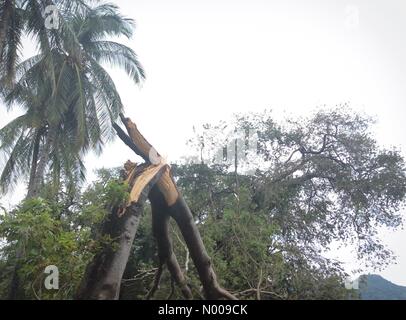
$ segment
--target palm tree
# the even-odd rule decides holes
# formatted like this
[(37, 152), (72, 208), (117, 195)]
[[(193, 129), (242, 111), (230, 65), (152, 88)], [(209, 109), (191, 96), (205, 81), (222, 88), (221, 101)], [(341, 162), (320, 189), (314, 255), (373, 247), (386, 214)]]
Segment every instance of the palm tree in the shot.
[[(90, 9), (86, 2), (82, 0), (0, 0), (0, 75), (3, 75), (3, 81), (2, 85), (12, 86), (15, 79), (15, 69), (21, 58), (21, 48), (23, 35), (28, 35), (34, 38), (43, 53), (48, 52), (54, 47), (61, 46), (60, 36), (63, 32), (67, 37), (70, 33), (70, 38), (74, 38), (69, 28), (66, 28), (65, 19), (74, 12), (83, 12)], [(59, 15), (61, 18), (61, 26), (60, 30), (48, 30), (45, 25), (45, 18), (46, 6), (58, 4)], [(49, 61), (50, 67), (53, 61)]]
[(14, 71), (18, 58), (18, 53), (21, 42), (21, 36), (23, 32), (23, 27), (22, 10), (16, 6), (16, 0), (0, 0), (0, 74), (7, 74), (6, 81), (9, 85), (14, 77)]
[[(101, 151), (103, 145), (113, 137), (112, 122), (116, 120), (123, 107), (121, 100), (113, 81), (102, 65), (106, 64), (121, 67), (137, 84), (146, 76), (133, 50), (119, 43), (106, 39), (115, 36), (124, 36), (131, 38), (134, 26), (133, 21), (120, 15), (116, 6), (109, 4), (103, 4), (92, 8), (87, 8), (65, 16), (58, 40), (62, 45), (55, 46), (49, 50), (43, 50), (38, 54), (19, 64), (16, 68), (16, 80), (12, 88), (4, 87), (1, 92), (8, 107), (19, 105), (26, 110), (26, 114), (0, 130), (0, 151), (7, 153), (7, 159), (0, 181), (0, 186), (4, 192), (20, 178), (30, 176), (28, 197), (37, 196), (47, 170), (52, 169), (56, 180), (64, 173), (71, 173), (73, 168), (83, 176), (82, 157), (90, 150)], [(51, 60), (52, 66), (48, 68)]]
[[(80, 178), (84, 178), (83, 156), (90, 150), (101, 151), (103, 144), (113, 137), (112, 123), (123, 109), (122, 103), (113, 81), (103, 66), (105, 63), (123, 68), (137, 84), (146, 76), (133, 50), (121, 44), (107, 39), (113, 36), (124, 36), (131, 38), (134, 26), (132, 21), (120, 15), (116, 6), (109, 4), (100, 5), (93, 8), (83, 4), (81, 0), (75, 0), (79, 3), (75, 8), (61, 0), (61, 25), (58, 30), (46, 30), (40, 9), (53, 1), (37, 1), (33, 0), (17, 1), (0, 0), (0, 14), (2, 21), (0, 28), (1, 59), (0, 64), (0, 93), (9, 109), (18, 104), (26, 113), (14, 120), (0, 130), (0, 152), (7, 157), (0, 178), (0, 191), (7, 192), (21, 178), (29, 178), (27, 198), (38, 196), (47, 173), (51, 174), (53, 184), (58, 188), (62, 177), (73, 185)], [(39, 54), (19, 63), (18, 49), (23, 30), (36, 37), (39, 44)], [(10, 288), (9, 298), (14, 299), (17, 295), (19, 284), (18, 270), (20, 266), (18, 261), (22, 248), (18, 247), (16, 253), (17, 259)], [(21, 14), (21, 22), (14, 37), (9, 38), (11, 16), (9, 12)]]

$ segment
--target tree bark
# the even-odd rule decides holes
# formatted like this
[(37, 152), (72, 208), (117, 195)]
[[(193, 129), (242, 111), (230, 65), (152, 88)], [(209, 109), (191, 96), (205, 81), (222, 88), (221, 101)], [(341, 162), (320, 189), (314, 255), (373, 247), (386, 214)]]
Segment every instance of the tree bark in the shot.
[(40, 157), (35, 172), (34, 176), (32, 178), (32, 182), (28, 191), (27, 195), (27, 199), (38, 197), (41, 191), (42, 186), (44, 181), (46, 168), (48, 164), (52, 145), (53, 145), (56, 138), (57, 133), (55, 129), (50, 129), (46, 136), (46, 142), (43, 148), (40, 152)]
[(109, 217), (105, 222), (102, 229), (102, 234), (116, 240), (112, 244), (106, 245), (101, 252), (97, 254), (87, 268), (76, 298), (82, 300), (115, 300), (119, 298), (120, 289), (122, 277), (125, 269), (143, 210), (143, 207), (151, 188), (161, 176), (164, 170), (164, 166), (159, 167), (145, 166), (146, 165), (137, 167), (128, 173), (128, 181), (132, 187), (128, 205), (124, 208), (114, 208)]
[(111, 214), (110, 218), (105, 224), (103, 228), (103, 235), (109, 235), (112, 239), (116, 238), (120, 239), (113, 244), (119, 246), (116, 251), (110, 244), (103, 249), (101, 253), (97, 254), (90, 265), (87, 268), (84, 279), (76, 299), (85, 300), (115, 300), (119, 298), (121, 280), (126, 266), (133, 240), (135, 236), (142, 213), (143, 207), (143, 203), (137, 203), (129, 208), (123, 217), (119, 218), (116, 211)]
[(8, 300), (17, 300), (19, 295), (20, 285), (20, 278), (18, 274), (19, 270), (20, 270), (21, 266), (20, 260), (22, 256), (23, 249), (19, 243), (16, 250), (16, 263), (14, 267), (12, 278), (12, 279), (9, 285), (8, 292)]
[[(156, 237), (159, 262), (159, 268), (166, 264), (172, 279), (179, 287), (185, 299), (192, 299), (193, 297), (192, 293), (187, 283), (181, 268), (173, 251), (172, 241), (169, 234), (169, 209), (164, 199), (156, 186), (154, 186), (151, 191), (149, 197), (151, 203), (152, 215), (152, 228), (155, 239)], [(156, 291), (157, 284), (155, 280), (154, 286), (148, 296), (148, 298), (152, 297), (155, 289)]]
[(39, 151), (40, 147), (41, 135), (41, 129), (38, 129), (36, 133), (35, 141), (31, 165), (29, 182), (28, 187), (27, 197), (28, 197), (34, 193), (34, 181), (36, 177), (37, 172), (38, 160)]
[[(156, 188), (159, 192), (164, 200), (169, 215), (175, 219), (180, 229), (197, 270), (204, 289), (206, 299), (236, 299), (232, 294), (220, 287), (210, 260), (192, 215), (188, 206), (177, 188), (176, 183), (171, 175), (170, 168), (166, 167), (165, 171), (156, 184)], [(151, 162), (150, 157), (152, 146), (143, 136), (139, 131), (136, 125), (130, 119), (120, 115), (121, 119), (127, 130), (128, 136), (116, 125), (115, 128), (119, 136), (123, 141), (127, 145), (147, 162)], [(155, 158), (160, 157), (155, 151)], [(164, 219), (166, 215), (160, 215)], [(161, 158), (161, 163), (165, 160)], [(154, 202), (153, 196), (151, 202)], [(158, 159), (154, 159), (156, 163)]]
[(209, 256), (208, 255), (190, 210), (182, 196), (180, 196), (176, 203), (170, 208), (170, 213), (177, 223), (184, 238), (192, 259), (195, 265), (202, 283), (206, 299), (214, 300), (223, 298), (232, 300), (236, 299), (232, 294), (220, 287)]
[[(179, 285), (185, 298), (192, 299), (192, 294), (174, 253), (169, 233), (169, 218), (173, 217), (180, 229), (197, 270), (207, 299), (236, 299), (232, 294), (221, 288), (217, 281), (216, 275), (190, 210), (177, 188), (176, 184), (171, 175), (170, 168), (138, 130), (136, 125), (129, 119), (120, 114), (123, 123), (126, 127), (128, 135), (115, 123), (114, 127), (120, 139), (138, 155), (144, 159), (145, 164), (137, 167), (130, 162), (126, 164), (127, 180), (131, 188), (128, 205), (124, 208), (117, 208), (113, 210), (110, 218), (104, 225), (103, 234), (116, 239), (117, 250), (107, 247), (94, 257), (93, 261), (89, 264), (77, 296), (78, 299), (118, 299), (121, 281), (137, 229), (144, 202), (148, 196), (151, 202), (153, 223), (153, 231), (156, 238), (158, 247), (159, 265), (152, 289), (147, 296), (149, 298), (153, 295), (159, 284), (163, 265), (166, 264), (174, 282)], [(151, 155), (155, 158), (150, 159)]]

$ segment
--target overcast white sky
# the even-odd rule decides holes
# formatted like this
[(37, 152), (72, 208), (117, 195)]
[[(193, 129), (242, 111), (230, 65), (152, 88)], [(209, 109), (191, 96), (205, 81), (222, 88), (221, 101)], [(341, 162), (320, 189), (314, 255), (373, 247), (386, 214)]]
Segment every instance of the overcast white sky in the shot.
[[(374, 116), (379, 120), (376, 129), (378, 141), (387, 146), (398, 146), (406, 150), (406, 127), (404, 123), (406, 112), (406, 0), (362, 0), (355, 1), (319, 0), (129, 0), (116, 0), (124, 14), (136, 20), (137, 26), (135, 37), (126, 43), (136, 50), (149, 78), (139, 90), (121, 72), (112, 72), (126, 107), (126, 114), (132, 118), (160, 152), (168, 155), (170, 160), (175, 160), (185, 153), (185, 142), (192, 132), (192, 125), (225, 118), (235, 112), (261, 110), (271, 107), (277, 115), (302, 115), (322, 105), (332, 106), (349, 101), (352, 107)], [(406, 285), (406, 231), (394, 233), (383, 232), (382, 236), (391, 249), (399, 256), (398, 263), (380, 273), (396, 284)], [(131, 151), (117, 141), (106, 148), (101, 158), (89, 157), (88, 168), (120, 166), (126, 160), (134, 157)], [(337, 257), (348, 262), (348, 270), (358, 266), (351, 255), (345, 252), (334, 252)], [(0, 125), (4, 125), (12, 115), (0, 118)]]

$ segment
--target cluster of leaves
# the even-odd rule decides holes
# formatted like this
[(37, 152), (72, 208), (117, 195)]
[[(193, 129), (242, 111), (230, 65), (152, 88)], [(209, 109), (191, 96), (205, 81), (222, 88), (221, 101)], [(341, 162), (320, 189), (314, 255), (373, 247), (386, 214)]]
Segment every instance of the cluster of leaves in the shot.
[[(257, 134), (257, 148), (246, 150), (241, 154), (247, 153), (246, 157), (238, 160), (239, 184), (246, 186), (250, 200), (250, 210), (261, 211), (270, 216), (272, 222), (280, 227), (282, 242), (301, 246), (303, 250), (315, 255), (320, 250), (326, 248), (334, 241), (355, 245), (358, 250), (358, 258), (375, 267), (383, 266), (392, 260), (392, 253), (384, 247), (377, 235), (380, 227), (395, 229), (401, 226), (403, 221), (402, 211), (406, 192), (406, 175), (405, 164), (402, 154), (397, 149), (386, 149), (379, 146), (371, 131), (372, 119), (352, 111), (346, 104), (332, 110), (320, 110), (306, 118), (298, 119), (289, 119), (283, 123), (276, 123), (271, 112), (267, 111), (259, 114), (246, 114), (238, 116), (234, 124), (227, 127), (241, 130), (248, 129)], [(222, 125), (206, 127), (210, 138), (216, 130), (217, 138), (221, 136)], [(236, 169), (233, 162), (228, 164), (230, 173)], [(205, 134), (194, 139), (200, 142)], [(224, 145), (229, 135), (225, 134)], [(208, 161), (208, 166), (213, 167), (212, 162)]]
[[(19, 294), (19, 298), (30, 299), (73, 299), (86, 267), (92, 258), (101, 248), (112, 244), (112, 239), (100, 236), (100, 226), (107, 217), (112, 204), (121, 204), (127, 197), (127, 186), (116, 179), (117, 170), (100, 170), (98, 180), (90, 186), (82, 193), (73, 198), (62, 195), (57, 199), (36, 198), (25, 201), (19, 206), (10, 212), (6, 212), (0, 216), (0, 238), (4, 244), (0, 247), (0, 297), (6, 298), (11, 279), (16, 266), (18, 266), (19, 281), (22, 285)], [(58, 266), (60, 277), (60, 289), (56, 291), (44, 290), (45, 268), (51, 265)]]
[[(289, 120), (282, 124), (276, 123), (269, 112), (239, 116), (231, 128), (250, 129), (257, 133), (257, 148), (245, 151), (248, 157), (221, 163), (215, 162), (216, 157), (200, 157), (199, 164), (173, 166), (175, 177), (193, 213), (222, 285), (235, 294), (248, 298), (284, 299), (345, 298), (352, 294), (342, 286), (346, 276), (339, 261), (327, 260), (324, 255), (333, 241), (358, 248), (358, 258), (367, 266), (379, 269), (391, 262), (394, 257), (378, 238), (378, 229), (384, 227), (395, 229), (402, 225), (402, 212), (406, 191), (406, 179), (404, 159), (398, 150), (381, 148), (373, 137), (370, 128), (373, 121), (369, 118), (353, 112), (344, 105), (337, 109), (319, 111), (308, 118)], [(200, 154), (214, 155), (218, 149), (230, 142), (228, 133), (221, 135), (227, 126), (221, 123), (217, 125), (206, 125), (194, 141)], [(148, 262), (141, 268), (128, 273), (127, 277), (138, 280), (133, 284), (145, 289), (136, 290), (136, 298), (143, 298), (157, 261), (145, 260), (136, 250), (134, 260)], [(174, 244), (181, 264), (188, 270), (189, 256), (180, 237), (174, 237)], [(192, 288), (196, 289), (199, 282), (191, 265), (187, 274)], [(172, 291), (168, 280), (159, 297), (164, 298)], [(214, 135), (219, 145), (209, 144)]]
[[(134, 21), (123, 16), (116, 5), (102, 1), (63, 0), (59, 1), (36, 0), (24, 1), (7, 1), (0, 1), (0, 96), (8, 109), (19, 107), (24, 113), (0, 129), (0, 153), (4, 158), (4, 163), (1, 167), (0, 184), (0, 192), (4, 193), (12, 190), (16, 183), (29, 178), (29, 196), (36, 196), (47, 173), (51, 174), (57, 189), (61, 179), (69, 180), (71, 189), (79, 186), (84, 180), (86, 171), (83, 161), (85, 155), (90, 151), (100, 153), (105, 143), (111, 140), (115, 135), (112, 125), (123, 110), (122, 102), (113, 80), (107, 71), (105, 66), (121, 68), (136, 83), (140, 83), (145, 77), (144, 71), (139, 62), (135, 52), (130, 48), (112, 39), (122, 37), (131, 38), (134, 30)], [(47, 8), (52, 2), (58, 7), (59, 25), (58, 29), (48, 29), (45, 23)], [(22, 39), (25, 34), (38, 48), (38, 53), (26, 59), (21, 54)]]
[[(18, 272), (22, 286), (20, 290), (23, 298), (38, 298), (45, 299), (70, 297), (73, 293), (91, 253), (88, 248), (91, 233), (85, 228), (76, 229), (71, 227), (71, 222), (68, 217), (62, 220), (55, 214), (62, 211), (57, 206), (42, 199), (36, 199), (25, 202), (16, 210), (1, 217), (0, 228), (0, 234), (7, 240), (7, 244), (2, 249), (2, 257), (7, 259), (6, 272), (2, 273), (2, 283), (7, 285), (16, 265), (20, 265)], [(44, 271), (48, 265), (57, 265), (60, 271), (62, 286), (58, 292), (43, 290), (43, 285), (45, 276)], [(21, 251), (21, 256), (16, 254)], [(1, 295), (5, 296), (6, 292)]]
[[(221, 285), (241, 299), (346, 299), (353, 293), (343, 288), (346, 275), (338, 262), (328, 260), (319, 255), (312, 256), (294, 244), (280, 241), (281, 227), (271, 219), (271, 216), (263, 211), (253, 209), (252, 200), (248, 184), (244, 184), (244, 179), (240, 179), (240, 189), (237, 196), (234, 183), (235, 175), (227, 172), (226, 167), (210, 167), (204, 164), (174, 166), (175, 178), (193, 212), (205, 246), (211, 258)], [(146, 214), (143, 218), (137, 234), (132, 255), (127, 267), (121, 295), (122, 299), (144, 299), (151, 285), (158, 262), (150, 222), (150, 215)], [(172, 224), (174, 250), (196, 298), (202, 297), (198, 276), (181, 235), (175, 224)], [(174, 298), (182, 300), (182, 295), (177, 289), (173, 290), (169, 273), (165, 271), (160, 286), (155, 298), (160, 299)], [(245, 183), (251, 181), (246, 178)]]

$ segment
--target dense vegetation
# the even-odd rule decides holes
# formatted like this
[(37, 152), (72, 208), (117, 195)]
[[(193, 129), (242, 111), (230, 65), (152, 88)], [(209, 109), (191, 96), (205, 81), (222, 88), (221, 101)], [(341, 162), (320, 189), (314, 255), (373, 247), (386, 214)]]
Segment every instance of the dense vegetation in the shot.
[[(24, 246), (24, 256), (19, 258), (23, 266), (20, 270), (21, 282), (25, 284), (20, 289), (19, 298), (38, 299), (65, 299), (73, 298), (82, 277), (87, 264), (100, 247), (112, 240), (98, 237), (99, 233), (98, 227), (108, 214), (108, 209), (113, 202), (120, 201), (125, 193), (123, 186), (114, 181), (115, 176), (108, 171), (101, 170), (98, 181), (94, 183), (82, 194), (78, 194), (74, 199), (61, 197), (57, 203), (41, 198), (26, 201), (13, 211), (2, 216), (0, 231), (7, 241), (2, 250), (1, 279), (2, 297), (6, 297), (8, 285), (12, 276), (16, 261), (17, 243)], [(223, 211), (222, 217), (211, 215), (199, 224), (203, 238), (223, 285), (243, 298), (279, 299), (284, 298), (345, 298), (348, 292), (342, 287), (343, 275), (337, 266), (331, 265), (326, 260), (317, 266), (313, 266), (300, 250), (291, 246), (285, 250), (276, 244), (272, 244), (272, 236), (278, 233), (265, 214), (245, 211), (238, 213), (231, 209), (233, 205)], [(150, 225), (150, 213), (146, 211), (133, 248), (133, 252), (123, 281), (122, 298), (129, 299), (144, 299), (151, 286), (157, 262), (155, 247)], [(174, 238), (175, 250), (179, 253), (180, 263), (185, 269), (189, 282), (197, 298), (201, 297), (197, 276), (180, 236)], [(43, 289), (44, 270), (47, 265), (60, 265), (61, 285), (60, 291), (48, 291)], [(169, 276), (165, 274), (156, 298), (180, 297), (179, 292), (171, 293), (171, 282)], [(197, 167), (204, 173), (211, 170), (202, 164)]]
[[(240, 298), (287, 299), (348, 298), (350, 293), (343, 286), (345, 275), (339, 262), (326, 259), (322, 255), (332, 241), (352, 242), (357, 246), (360, 258), (380, 266), (391, 261), (391, 254), (376, 239), (376, 227), (384, 225), (395, 228), (402, 222), (398, 211), (404, 197), (405, 177), (403, 160), (397, 152), (378, 149), (368, 130), (369, 121), (359, 116), (335, 111), (317, 113), (305, 123), (294, 122), (284, 127), (272, 122), (272, 114), (262, 115), (260, 120), (253, 114), (238, 122), (242, 124), (255, 126), (259, 134), (258, 147), (255, 157), (265, 159), (253, 174), (235, 173), (233, 164), (186, 163), (173, 165), (174, 176), (191, 208), (222, 285)], [(99, 170), (99, 179), (83, 190), (72, 194), (62, 191), (56, 196), (45, 187), (40, 198), (26, 200), (14, 210), (2, 215), (0, 232), (6, 241), (2, 251), (1, 277), (4, 297), (15, 263), (17, 248), (23, 241), (24, 251), (21, 274), (25, 287), (21, 287), (20, 298), (73, 298), (87, 264), (98, 249), (113, 239), (100, 238), (100, 226), (112, 207), (124, 201), (127, 196), (127, 186), (120, 181), (119, 170), (104, 170)], [(157, 265), (156, 248), (150, 225), (151, 217), (148, 207), (142, 219), (123, 281), (121, 295), (123, 299), (144, 299), (151, 287)], [(175, 225), (171, 225), (178, 236), (174, 237), (175, 250), (196, 298), (201, 297), (198, 279), (184, 243)], [(44, 267), (51, 264), (61, 266), (61, 283), (65, 283), (58, 292), (43, 291)], [(172, 292), (171, 277), (165, 273), (155, 298), (181, 297), (177, 290)], [(319, 135), (321, 128), (326, 128), (333, 120), (339, 134), (321, 144), (313, 135)], [(301, 143), (308, 153), (305, 160), (289, 156), (296, 148)], [(339, 160), (332, 157), (332, 150), (341, 156)], [(324, 151), (309, 143), (324, 145)], [(267, 145), (273, 148), (273, 155), (267, 152)], [(295, 164), (285, 163), (290, 158)]]
[[(344, 288), (345, 274), (339, 261), (328, 260), (323, 256), (333, 242), (356, 247), (359, 260), (379, 268), (392, 261), (392, 253), (379, 242), (378, 231), (380, 227), (399, 228), (404, 220), (401, 214), (406, 192), (406, 175), (404, 159), (399, 151), (381, 148), (371, 133), (372, 120), (366, 116), (355, 113), (345, 105), (334, 109), (318, 111), (306, 118), (276, 122), (271, 112), (239, 115), (230, 123), (208, 124), (190, 140), (190, 151), (200, 155), (171, 165), (171, 173), (191, 211), (220, 284), (239, 299), (345, 299), (357, 294)], [(89, 264), (96, 255), (106, 249), (116, 250), (117, 241), (103, 233), (102, 226), (129, 197), (129, 185), (124, 181), (120, 168), (99, 170), (97, 180), (86, 185), (84, 158), (89, 151), (102, 152), (102, 147), (115, 136), (116, 123), (124, 108), (113, 81), (104, 68), (106, 64), (123, 68), (136, 84), (143, 80), (144, 72), (134, 52), (110, 38), (133, 35), (133, 22), (120, 14), (116, 6), (95, 1), (58, 1), (60, 24), (59, 29), (46, 29), (43, 12), (52, 1), (28, 0), (0, 0), (0, 92), (2, 100), (9, 109), (18, 106), (25, 112), (0, 130), (0, 151), (5, 160), (1, 164), (0, 190), (4, 195), (21, 182), (27, 185), (27, 195), (16, 208), (4, 209), (0, 216), (0, 299), (74, 299)], [(121, 299), (143, 299), (149, 297), (160, 263), (151, 223), (151, 208), (146, 205), (122, 281), (120, 295)], [(194, 299), (203, 298), (201, 284), (186, 243), (175, 224), (171, 223), (174, 251)], [(154, 298), (168, 299), (182, 298), (181, 290), (175, 285), (173, 276), (165, 270)], [(50, 265), (58, 266), (60, 274), (60, 290), (46, 290), (44, 269)], [(23, 61), (20, 52), (22, 35), (30, 35), (38, 47), (38, 54)]]

